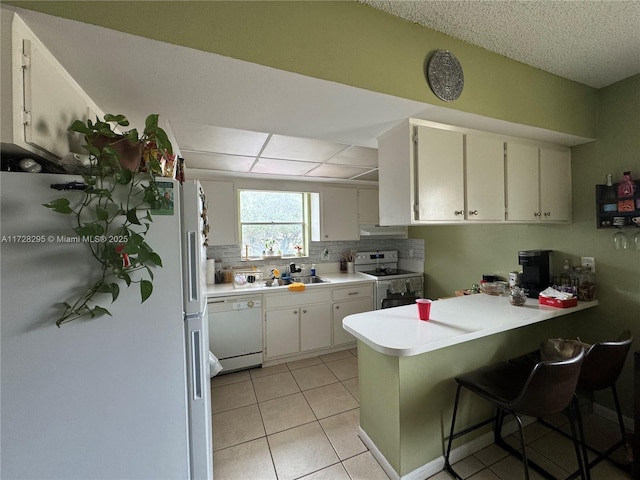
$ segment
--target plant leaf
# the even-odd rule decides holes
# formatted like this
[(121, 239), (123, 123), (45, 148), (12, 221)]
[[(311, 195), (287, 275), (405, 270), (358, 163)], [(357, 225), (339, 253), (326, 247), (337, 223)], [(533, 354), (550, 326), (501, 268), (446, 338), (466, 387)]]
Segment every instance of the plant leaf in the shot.
[(98, 292), (105, 293), (110, 293), (112, 297), (112, 304), (118, 298), (119, 294), (119, 286), (117, 283), (113, 282), (113, 283), (106, 284), (102, 284), (97, 290)]
[(116, 122), (118, 125), (123, 126), (128, 126), (129, 122), (125, 116), (121, 114), (116, 115), (110, 114), (105, 114), (104, 118), (105, 122)]
[[(81, 133), (87, 135), (91, 135), (93, 132), (90, 126), (85, 125), (85, 123), (79, 120), (75, 120), (68, 128), (68, 131), (72, 131)], [(90, 120), (89, 122), (88, 121), (89, 125), (91, 124)]]
[(126, 185), (128, 184), (132, 181), (133, 177), (133, 172), (128, 169), (124, 169), (114, 174), (114, 177), (117, 183), (122, 185)]
[(43, 205), (44, 206), (51, 209), (57, 213), (68, 214), (72, 213), (72, 210), (69, 205), (70, 203), (68, 199), (64, 198), (60, 198)]
[(140, 225), (141, 225), (136, 213), (136, 209), (134, 208), (130, 210), (128, 210), (126, 216), (128, 221), (133, 224)]
[(161, 258), (158, 254), (154, 252), (150, 252), (149, 255), (149, 259), (156, 265), (160, 267), (162, 267), (162, 262)]
[(100, 221), (105, 221), (109, 218), (108, 211), (100, 206), (96, 206), (96, 218)]
[(153, 285), (151, 281), (147, 280), (142, 280), (140, 283), (141, 303), (142, 303), (152, 294), (153, 290)]
[(89, 236), (98, 236), (104, 234), (104, 228), (98, 223), (93, 222), (91, 223), (87, 223), (73, 229), (78, 235), (82, 237)]
[(111, 316), (113, 315), (107, 309), (97, 305), (91, 310), (90, 309), (92, 319), (96, 316), (104, 315), (105, 314)]

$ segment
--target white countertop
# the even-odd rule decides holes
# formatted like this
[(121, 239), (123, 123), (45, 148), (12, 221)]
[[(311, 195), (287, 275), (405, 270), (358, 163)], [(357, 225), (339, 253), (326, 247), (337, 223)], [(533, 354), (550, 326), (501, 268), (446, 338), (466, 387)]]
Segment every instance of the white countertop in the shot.
[(396, 356), (408, 356), (417, 355), (450, 346), (546, 320), (596, 306), (599, 302), (579, 302), (575, 308), (559, 308), (539, 305), (537, 299), (527, 299), (525, 306), (516, 307), (510, 304), (507, 296), (494, 296), (483, 294), (475, 294), (434, 301), (431, 306), (430, 321), (422, 321), (418, 318), (417, 305), (410, 305), (350, 315), (343, 320), (344, 329), (380, 353)]
[[(236, 289), (232, 283), (207, 285), (207, 297), (212, 298), (230, 296), (271, 293), (284, 293), (288, 291), (288, 286), (276, 286), (266, 287), (263, 281), (255, 286), (248, 286)], [(358, 273), (336, 272), (322, 273), (318, 276), (329, 281), (328, 283), (312, 284), (307, 284), (305, 289), (309, 290), (339, 286), (346, 284), (363, 283), (373, 283), (374, 279), (370, 276)]]

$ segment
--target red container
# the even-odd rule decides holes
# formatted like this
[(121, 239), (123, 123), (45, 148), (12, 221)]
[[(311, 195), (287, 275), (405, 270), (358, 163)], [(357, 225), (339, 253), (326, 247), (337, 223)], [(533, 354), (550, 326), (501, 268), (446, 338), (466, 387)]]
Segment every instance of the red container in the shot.
[(539, 296), (539, 304), (544, 305), (561, 308), (568, 308), (577, 306), (577, 297), (575, 297), (565, 300), (554, 298)]

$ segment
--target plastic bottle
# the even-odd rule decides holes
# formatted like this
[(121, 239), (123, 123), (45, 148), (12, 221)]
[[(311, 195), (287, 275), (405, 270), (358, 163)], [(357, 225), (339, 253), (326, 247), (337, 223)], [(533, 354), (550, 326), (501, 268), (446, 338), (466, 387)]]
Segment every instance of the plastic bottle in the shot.
[(618, 198), (623, 198), (632, 197), (635, 192), (635, 184), (632, 179), (630, 171), (625, 171), (623, 174), (623, 180), (619, 183), (618, 188)]
[(310, 273), (312, 277), (315, 276), (316, 276), (316, 264), (312, 264), (311, 268), (311, 272)]

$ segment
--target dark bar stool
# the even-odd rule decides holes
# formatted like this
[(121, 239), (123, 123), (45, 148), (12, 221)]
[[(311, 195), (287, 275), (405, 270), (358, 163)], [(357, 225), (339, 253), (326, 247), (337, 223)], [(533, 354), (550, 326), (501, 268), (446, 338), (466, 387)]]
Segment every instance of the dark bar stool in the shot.
[[(611, 389), (621, 435), (621, 439), (604, 451), (600, 451), (585, 443), (586, 448), (595, 453), (596, 457), (591, 462), (585, 457), (587, 471), (607, 457), (614, 451), (625, 443), (625, 429), (616, 387), (616, 382), (620, 375), (633, 340), (632, 334), (626, 330), (617, 340), (595, 343), (587, 349), (578, 381), (577, 394), (585, 392), (594, 392), (606, 389)], [(566, 432), (539, 418), (540, 422), (566, 436)], [(575, 472), (568, 478), (576, 478), (580, 472)]]
[[(456, 377), (457, 388), (449, 438), (445, 459), (445, 469), (457, 479), (462, 479), (454, 470), (449, 461), (453, 440), (493, 422), (494, 439), (496, 444), (522, 460), (525, 480), (529, 480), (529, 466), (547, 478), (555, 478), (532, 461), (527, 459), (524, 433), (521, 416), (541, 417), (568, 410), (579, 468), (583, 471), (583, 462), (575, 427), (574, 420), (578, 421), (578, 432), (582, 439), (582, 428), (577, 415), (577, 402), (574, 394), (584, 356), (583, 348), (577, 344), (572, 356), (567, 360), (538, 362), (531, 369), (523, 363), (504, 362), (481, 368), (466, 374)], [(496, 416), (455, 433), (455, 424), (461, 389), (464, 387), (482, 397), (496, 406)], [(521, 448), (521, 452), (508, 445), (502, 437), (502, 429), (504, 418), (507, 413), (513, 414), (518, 426)]]

